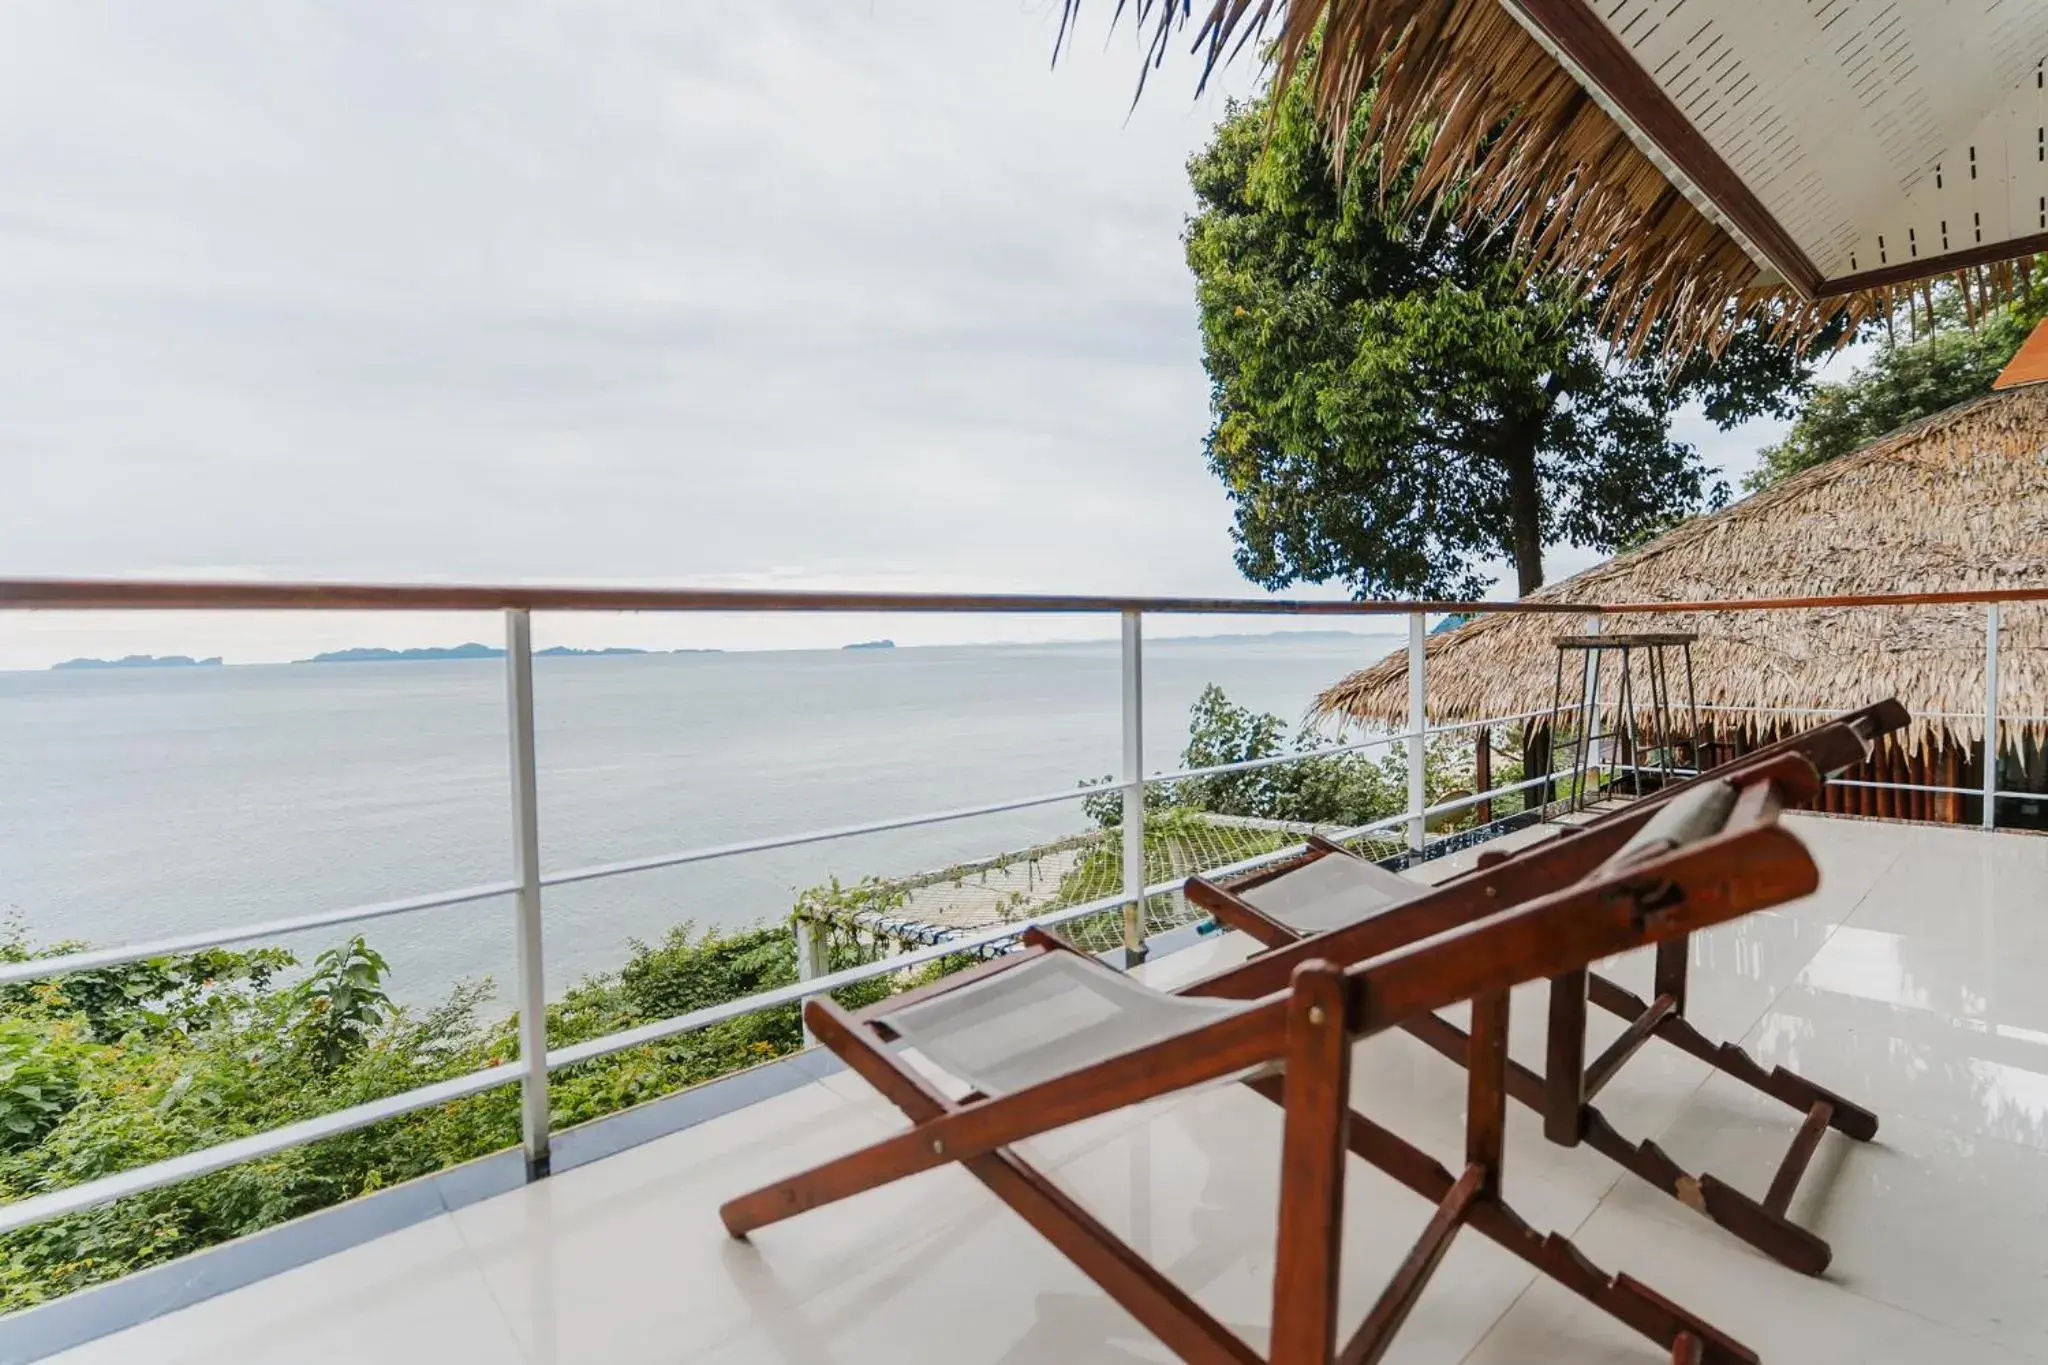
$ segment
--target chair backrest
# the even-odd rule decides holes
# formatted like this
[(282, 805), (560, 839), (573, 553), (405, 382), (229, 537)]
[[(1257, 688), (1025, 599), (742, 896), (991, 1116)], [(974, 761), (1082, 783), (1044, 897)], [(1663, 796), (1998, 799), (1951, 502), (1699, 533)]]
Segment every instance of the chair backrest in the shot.
[(1345, 853), (1326, 853), (1278, 876), (1232, 891), (1236, 896), (1266, 916), (1305, 936), (1347, 926), (1430, 892), (1430, 887), (1387, 870), (1367, 859)]

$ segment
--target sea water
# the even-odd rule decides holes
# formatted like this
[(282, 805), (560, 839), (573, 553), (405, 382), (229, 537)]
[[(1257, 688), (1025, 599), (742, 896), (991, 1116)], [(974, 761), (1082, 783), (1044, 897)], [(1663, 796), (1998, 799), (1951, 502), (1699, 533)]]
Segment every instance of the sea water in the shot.
[[(502, 880), (512, 874), (504, 666), (491, 660), (68, 672), (0, 673), (0, 904), (22, 918), (32, 939), (116, 944)], [(542, 867), (552, 870), (1052, 792), (1120, 768), (1120, 671), (1115, 643), (539, 658), (535, 678)], [(678, 921), (733, 928), (783, 917), (800, 889), (828, 880), (907, 874), (1019, 848), (1088, 827), (1077, 801), (548, 889), (544, 903), (549, 990), (621, 963), (634, 940), (656, 938)], [(1320, 688), (1394, 648), (1394, 637), (1317, 635), (1149, 642), (1144, 656), (1146, 769), (1177, 768), (1191, 702), (1212, 681), (1241, 703), (1297, 720)], [(462, 978), (510, 982), (514, 951), (509, 897), (378, 920), (360, 928), (391, 962), (395, 994), (428, 1001)], [(335, 927), (285, 941), (302, 955), (347, 937)]]

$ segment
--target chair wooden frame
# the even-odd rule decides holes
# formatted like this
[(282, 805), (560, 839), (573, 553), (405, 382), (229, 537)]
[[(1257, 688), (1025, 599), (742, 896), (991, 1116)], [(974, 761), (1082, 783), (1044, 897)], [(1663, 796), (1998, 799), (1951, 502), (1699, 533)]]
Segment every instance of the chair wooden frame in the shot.
[[(1812, 892), (1819, 876), (1803, 845), (1775, 822), (1781, 808), (1808, 800), (1820, 789), (1815, 767), (1794, 753), (1749, 767), (1724, 827), (1693, 844), (1602, 867), (1508, 908), (1461, 922), (1456, 931), (1347, 964), (1313, 955), (1279, 965), (1274, 959), (1315, 945), (1304, 942), (1235, 969), (1246, 988), (1281, 972), (1278, 986), (1228, 990), (1231, 973), (1208, 979), (1208, 993), (1247, 999), (1244, 1011), (1008, 1094), (949, 1100), (892, 1051), (891, 1013), (1047, 953), (1074, 951), (1043, 932), (1029, 931), (1023, 951), (852, 1014), (825, 997), (810, 1001), (805, 1014), (816, 1036), (906, 1113), (910, 1130), (727, 1202), (720, 1215), (734, 1237), (941, 1164), (962, 1164), (1184, 1360), (1208, 1365), (1369, 1365), (1382, 1359), (1458, 1230), (1469, 1226), (1659, 1345), (1675, 1361), (1731, 1365), (1758, 1359), (1745, 1346), (1624, 1274), (1608, 1276), (1559, 1234), (1538, 1234), (1500, 1198), (1509, 1067), (1506, 1046), (1510, 987), (1567, 973), (1613, 953), (1669, 940)], [(1189, 1087), (1251, 1072), (1246, 1084), (1283, 1107), (1283, 1151), (1271, 1346), (1264, 1358), (1011, 1150), (1016, 1141)], [(1349, 1105), (1350, 1044), (1462, 1000), (1473, 1004), (1465, 1164), (1457, 1174)], [(1346, 1152), (1360, 1157), (1436, 1204), (1436, 1214), (1362, 1323), (1340, 1347), (1336, 1316)]]
[[(1585, 1144), (1783, 1264), (1811, 1275), (1824, 1271), (1833, 1253), (1825, 1240), (1785, 1216), (1801, 1179), (1828, 1127), (1862, 1142), (1876, 1136), (1875, 1114), (1780, 1066), (1767, 1071), (1735, 1043), (1710, 1041), (1686, 1018), (1689, 935), (1680, 935), (1657, 945), (1652, 1002), (1583, 966), (1551, 978), (1545, 1072), (1506, 1063), (1509, 1095), (1543, 1115), (1545, 1136), (1565, 1146)], [(1193, 878), (1185, 888), (1189, 901), (1283, 955), (1267, 954), (1268, 970), (1197, 984), (1192, 993), (1215, 994), (1262, 989), (1307, 954), (1340, 961), (1385, 952), (1581, 876), (1616, 849), (1661, 805), (1703, 781), (1737, 779), (1792, 753), (1828, 774), (1866, 759), (1876, 740), (1908, 723), (1909, 715), (1896, 701), (1885, 701), (1844, 715), (1572, 829), (1509, 860), (1499, 853), (1481, 854), (1480, 866), (1370, 920), (1330, 933), (1306, 937), (1250, 905), (1241, 893), (1324, 856), (1359, 856), (1320, 838), (1301, 857), (1224, 884)], [(1754, 1199), (1708, 1172), (1694, 1176), (1650, 1140), (1632, 1142), (1617, 1130), (1594, 1103), (1596, 1096), (1651, 1037), (1659, 1038), (1805, 1115), (1762, 1200)], [(1431, 1012), (1404, 1021), (1401, 1027), (1460, 1065), (1472, 1047), (1466, 1032)], [(1587, 1061), (1587, 1003), (1622, 1017), (1625, 1031), (1591, 1062)]]

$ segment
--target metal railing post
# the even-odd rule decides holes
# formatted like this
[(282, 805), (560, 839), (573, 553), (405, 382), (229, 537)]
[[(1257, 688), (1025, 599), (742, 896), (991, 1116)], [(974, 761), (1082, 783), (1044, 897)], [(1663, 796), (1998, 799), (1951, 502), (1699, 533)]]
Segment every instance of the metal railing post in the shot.
[(516, 891), (516, 921), (522, 1138), (528, 1180), (544, 1177), (549, 1170), (549, 1113), (545, 992), (530, 613), (523, 609), (506, 610), (506, 655)]
[(1144, 891), (1146, 876), (1143, 756), (1142, 616), (1137, 610), (1122, 612), (1121, 659), (1123, 767), (1122, 851), (1123, 937), (1127, 966), (1141, 962), (1145, 955)]
[[(808, 917), (796, 916), (792, 920), (797, 979), (801, 981), (809, 981), (828, 974), (829, 968), (826, 952), (826, 938)], [(805, 1046), (812, 1046), (816, 1043), (806, 1019), (802, 1024)], [(799, 1006), (799, 1015), (801, 1020), (804, 1006), (812, 997), (806, 996)]]
[(1407, 742), (1408, 810), (1407, 842), (1410, 850), (1421, 850), (1425, 845), (1426, 817), (1422, 814), (1426, 807), (1426, 620), (1424, 612), (1409, 613), (1408, 652), (1409, 721)]
[(1982, 778), (1982, 828), (1993, 829), (1996, 823), (1996, 791), (1999, 762), (1998, 707), (1998, 676), (2001, 612), (1999, 602), (1986, 602), (1985, 693), (1984, 755)]

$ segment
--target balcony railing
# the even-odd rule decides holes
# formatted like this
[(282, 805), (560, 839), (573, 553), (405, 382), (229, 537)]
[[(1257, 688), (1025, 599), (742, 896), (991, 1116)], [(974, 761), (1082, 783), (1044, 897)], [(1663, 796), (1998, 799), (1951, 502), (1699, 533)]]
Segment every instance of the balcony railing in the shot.
[[(1032, 926), (1047, 927), (1121, 910), (1126, 963), (1144, 958), (1144, 902), (1179, 890), (1186, 878), (1146, 882), (1144, 790), (1150, 784), (1247, 771), (1326, 756), (1398, 747), (1405, 755), (1408, 800), (1402, 813), (1337, 833), (1340, 840), (1399, 830), (1412, 850), (1424, 847), (1429, 820), (1553, 782), (1540, 775), (1430, 806), (1424, 792), (1424, 755), (1429, 738), (1532, 720), (1540, 711), (1436, 727), (1426, 724), (1425, 619), (1431, 614), (1536, 613), (1591, 618), (1647, 613), (1982, 604), (1986, 619), (1986, 753), (1998, 753), (1997, 667), (2001, 603), (2048, 600), (2048, 588), (1682, 603), (1385, 602), (510, 587), (0, 580), (0, 610), (137, 610), (502, 611), (511, 789), (512, 875), (500, 881), (0, 965), (0, 985), (503, 897), (514, 903), (519, 1061), (420, 1087), (295, 1124), (0, 1206), (0, 1234), (513, 1083), (521, 1086), (521, 1139), (529, 1180), (549, 1172), (549, 1076), (554, 1071), (953, 955), (998, 947)], [(1121, 621), (1122, 884), (1117, 893), (827, 973), (811, 960), (798, 983), (552, 1050), (545, 1039), (544, 894), (549, 888), (713, 860), (1081, 800), (1092, 790), (1078, 787), (554, 870), (541, 868), (534, 733), (532, 613), (537, 612), (741, 612), (1116, 615)], [(1146, 775), (1143, 736), (1145, 616), (1226, 615), (1329, 617), (1397, 616), (1407, 620), (1408, 725), (1399, 733), (1239, 763)], [(1986, 763), (1982, 789), (1861, 783), (1982, 797), (1985, 827), (1993, 826), (1996, 800), (2041, 796), (1996, 789), (1996, 763)], [(1208, 872), (1229, 873), (1299, 853), (1295, 845)], [(1778, 707), (1776, 714), (1823, 714)]]

